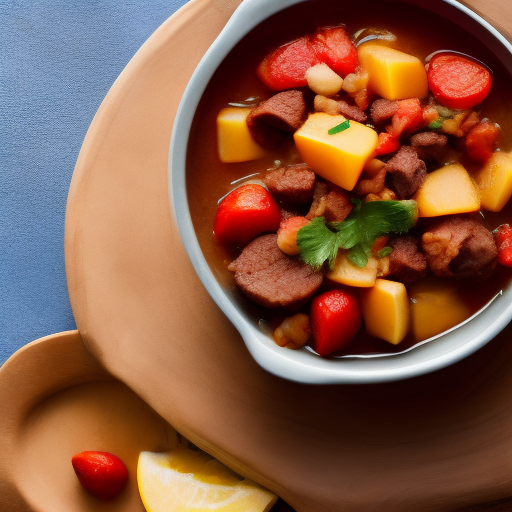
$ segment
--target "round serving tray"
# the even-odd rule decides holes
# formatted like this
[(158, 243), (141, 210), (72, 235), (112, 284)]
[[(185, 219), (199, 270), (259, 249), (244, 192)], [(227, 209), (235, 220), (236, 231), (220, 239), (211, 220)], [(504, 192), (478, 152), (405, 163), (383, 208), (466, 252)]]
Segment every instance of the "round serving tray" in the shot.
[[(512, 326), (476, 354), (450, 368), (419, 378), (393, 383), (362, 386), (306, 386), (284, 381), (262, 370), (249, 355), (241, 338), (207, 294), (187, 258), (169, 208), (167, 185), (167, 156), (172, 125), (178, 102), (192, 71), (239, 2), (222, 0), (193, 0), (160, 27), (133, 58), (109, 92), (90, 127), (78, 159), (69, 193), (65, 238), (66, 266), (72, 308), (85, 344), (108, 371), (128, 385), (183, 435), (238, 471), (277, 492), (299, 512), (350, 511), (412, 512), (453, 510), (512, 496)], [(508, 35), (512, 29), (512, 7), (505, 0), (490, 2), (466, 1)]]

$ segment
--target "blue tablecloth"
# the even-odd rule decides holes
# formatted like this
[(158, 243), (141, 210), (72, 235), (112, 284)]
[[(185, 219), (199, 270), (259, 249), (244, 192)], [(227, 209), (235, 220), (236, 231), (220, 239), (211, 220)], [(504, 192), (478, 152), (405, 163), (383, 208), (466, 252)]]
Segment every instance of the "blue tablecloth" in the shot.
[(137, 50), (159, 25), (184, 4), (187, 0), (92, 0), (0, 0), (0, 364), (23, 345), (42, 336), (76, 328), (68, 297), (64, 261), (64, 224), (67, 194), (74, 167), (83, 139), (98, 107), (116, 78)]

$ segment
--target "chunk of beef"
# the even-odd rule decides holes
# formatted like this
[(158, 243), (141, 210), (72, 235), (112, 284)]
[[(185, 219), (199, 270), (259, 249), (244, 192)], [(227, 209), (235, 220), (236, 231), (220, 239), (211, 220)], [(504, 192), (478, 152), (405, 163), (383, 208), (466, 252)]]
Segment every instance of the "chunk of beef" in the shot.
[(323, 181), (317, 180), (314, 191), (312, 204), (306, 218), (311, 219), (316, 217), (323, 216), (327, 222), (341, 222), (346, 218), (352, 209), (352, 205), (349, 194), (333, 184)]
[(418, 247), (419, 243), (418, 239), (412, 236), (402, 236), (393, 239), (389, 242), (389, 246), (393, 249), (389, 257), (389, 274), (393, 277), (407, 285), (412, 284), (427, 273), (427, 263), (425, 255), (419, 251)]
[(321, 285), (323, 278), (322, 273), (314, 271), (311, 267), (298, 259), (287, 255), (280, 250), (277, 245), (277, 235), (272, 234), (262, 236), (254, 240), (244, 248), (239, 257), (230, 264), (228, 268), (235, 273), (235, 283), (245, 295), (258, 304), (271, 308), (282, 307), (293, 308), (298, 306), (309, 298)]
[(287, 132), (292, 133), (298, 129), (303, 123), (306, 113), (306, 106), (302, 91), (290, 90), (276, 94), (262, 103), (251, 111), (246, 120), (248, 128), (254, 140), (264, 148), (270, 150), (276, 149), (284, 141)]
[(497, 249), (492, 233), (474, 217), (463, 215), (455, 215), (442, 218), (433, 224), (422, 236), (422, 246), (427, 258), (427, 263), (435, 274), (442, 277), (473, 278), (485, 278), (490, 274), (496, 265)]
[(398, 102), (381, 98), (374, 101), (371, 106), (370, 110), (370, 114), (372, 119), (375, 124), (380, 124), (389, 119), (398, 112)]
[(391, 186), (395, 191), (400, 199), (406, 199), (411, 197), (421, 185), (425, 179), (426, 175), (426, 165), (424, 161), (418, 158), (416, 151), (411, 146), (402, 146), (396, 154), (389, 160), (384, 168), (391, 177)]
[(293, 209), (294, 207), (299, 206), (312, 201), (315, 184), (315, 173), (309, 168), (307, 164), (303, 163), (278, 168), (268, 173), (263, 179), (264, 183), (273, 197), (285, 207)]
[(314, 109), (319, 112), (324, 112), (332, 115), (336, 115), (340, 114), (347, 118), (364, 124), (368, 118), (366, 114), (362, 109), (355, 105), (352, 105), (343, 100), (337, 100), (320, 95), (316, 95), (314, 101)]
[(360, 123), (365, 123), (368, 118), (365, 112), (359, 107), (355, 105), (352, 105), (343, 100), (338, 100), (339, 113), (345, 117)]
[(382, 191), (384, 187), (386, 174), (386, 170), (383, 168), (374, 176), (370, 178), (361, 177), (357, 183), (355, 189), (356, 194), (363, 196), (368, 194), (372, 194), (377, 195)]
[(440, 159), (447, 145), (447, 136), (433, 132), (422, 132), (416, 134), (411, 137), (411, 144), (420, 159), (425, 160), (436, 160)]

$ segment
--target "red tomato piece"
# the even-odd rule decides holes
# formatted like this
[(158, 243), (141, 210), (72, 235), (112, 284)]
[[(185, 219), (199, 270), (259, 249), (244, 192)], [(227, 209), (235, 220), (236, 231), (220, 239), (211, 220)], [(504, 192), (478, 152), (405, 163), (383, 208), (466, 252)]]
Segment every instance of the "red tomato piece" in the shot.
[(481, 64), (469, 58), (455, 54), (442, 53), (433, 56), (428, 65), (427, 76), (429, 88), (437, 101), (448, 108), (465, 110), (471, 108), (480, 103), (485, 99), (491, 88), (492, 82), (492, 76), (489, 70)]
[(380, 132), (378, 138), (378, 144), (375, 150), (375, 154), (379, 155), (391, 153), (398, 150), (400, 143), (398, 138), (386, 132)]
[(246, 184), (235, 189), (222, 199), (217, 210), (214, 222), (214, 234), (221, 242), (236, 244), (244, 244), (260, 234), (266, 232), (273, 232), (278, 230), (281, 220), (281, 213), (280, 209), (271, 195), (263, 186), (256, 184)]
[(418, 98), (412, 98), (398, 101), (398, 111), (393, 115), (391, 124), (386, 129), (388, 133), (397, 138), (398, 138), (405, 132), (411, 133), (420, 127), (424, 123), (423, 114), (423, 109)]
[(319, 62), (327, 64), (330, 68), (343, 77), (355, 71), (358, 64), (358, 58), (357, 49), (345, 31), (342, 27), (326, 27), (316, 32), (311, 41), (316, 56)]
[(357, 51), (354, 45), (342, 27), (326, 27), (318, 31), (312, 36), (304, 36), (278, 48), (265, 57), (257, 69), (257, 74), (266, 86), (275, 91), (307, 86), (305, 74), (310, 67), (316, 64), (325, 63), (343, 77), (355, 71), (358, 63)]
[(496, 147), (500, 134), (499, 128), (494, 124), (489, 121), (483, 121), (472, 128), (468, 133), (465, 140), (466, 149), (469, 157), (474, 160), (479, 162), (484, 163), (490, 158)]
[(119, 495), (126, 484), (128, 479), (128, 472), (123, 462), (116, 456), (106, 452), (94, 451), (84, 451), (72, 457), (72, 465), (79, 480), (83, 487), (95, 497), (102, 500), (111, 500), (115, 498)]
[(319, 63), (311, 45), (308, 37), (305, 36), (292, 42), (278, 48), (268, 55), (257, 68), (257, 74), (264, 84), (271, 89), (277, 91), (293, 88), (307, 86), (307, 81), (305, 78), (306, 71), (312, 66)]
[(356, 336), (360, 329), (362, 320), (360, 306), (357, 298), (354, 292), (337, 289), (328, 291), (314, 298), (312, 302), (310, 315), (311, 325), (314, 341), (314, 348), (319, 355), (324, 357), (348, 346)]
[(498, 250), (498, 254), (497, 261), (501, 264), (512, 268), (512, 227), (508, 224), (503, 224), (497, 228), (494, 234), (496, 243)]

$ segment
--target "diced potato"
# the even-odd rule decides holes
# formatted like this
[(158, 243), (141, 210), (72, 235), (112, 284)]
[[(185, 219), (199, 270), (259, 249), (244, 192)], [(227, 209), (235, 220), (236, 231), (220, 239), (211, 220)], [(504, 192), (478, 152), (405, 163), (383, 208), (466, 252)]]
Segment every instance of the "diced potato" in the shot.
[(344, 250), (339, 250), (333, 269), (327, 274), (327, 278), (333, 281), (343, 284), (356, 287), (370, 287), (374, 286), (376, 280), (378, 268), (378, 260), (375, 258), (369, 258), (367, 265), (363, 268), (358, 267), (349, 260)]
[(264, 149), (255, 142), (251, 135), (247, 126), (246, 119), (251, 109), (249, 108), (229, 107), (221, 110), (217, 117), (218, 154), (221, 161), (227, 163), (241, 162), (258, 159), (264, 157), (267, 153)]
[(468, 307), (457, 293), (457, 289), (454, 284), (439, 280), (433, 281), (421, 281), (412, 286), (410, 291), (411, 303), (411, 327), (413, 335), (416, 341), (424, 340), (443, 332), (467, 319), (470, 315), (470, 311)]
[(416, 97), (422, 98), (428, 95), (427, 75), (423, 63), (417, 58), (413, 56), (389, 47), (373, 43), (365, 43), (358, 48), (358, 54), (361, 66), (369, 73), (369, 87), (381, 97), (391, 100), (397, 100)]
[(482, 206), (486, 209), (495, 212), (501, 211), (512, 195), (512, 154), (504, 152), (494, 152), (492, 156), (476, 176), (475, 180), (480, 191)]
[(354, 121), (349, 121), (349, 128), (334, 135), (329, 135), (328, 130), (344, 122), (345, 118), (340, 115), (330, 115), (322, 112), (318, 112), (310, 115), (301, 128), (295, 132), (294, 137), (297, 149), (302, 159), (320, 176), (347, 190), (352, 190), (357, 182), (367, 160), (372, 157), (378, 142), (378, 135), (373, 129)]
[(326, 96), (332, 96), (339, 92), (343, 84), (343, 79), (338, 75), (325, 63), (320, 63), (309, 68), (306, 72), (305, 77), (311, 90), (318, 94)]
[(377, 279), (374, 287), (360, 290), (360, 294), (361, 308), (366, 328), (369, 334), (377, 337), (396, 345), (402, 341), (409, 331), (410, 319), (409, 303), (406, 289), (403, 283), (382, 279)]
[(364, 172), (370, 177), (375, 177), (382, 169), (386, 164), (383, 161), (376, 158), (367, 161), (363, 169)]
[(424, 182), (416, 193), (414, 197), (417, 203), (419, 215), (421, 217), (429, 217), (477, 211), (480, 207), (480, 198), (477, 190), (465, 168), (460, 164), (456, 163), (445, 166), (428, 174)]

